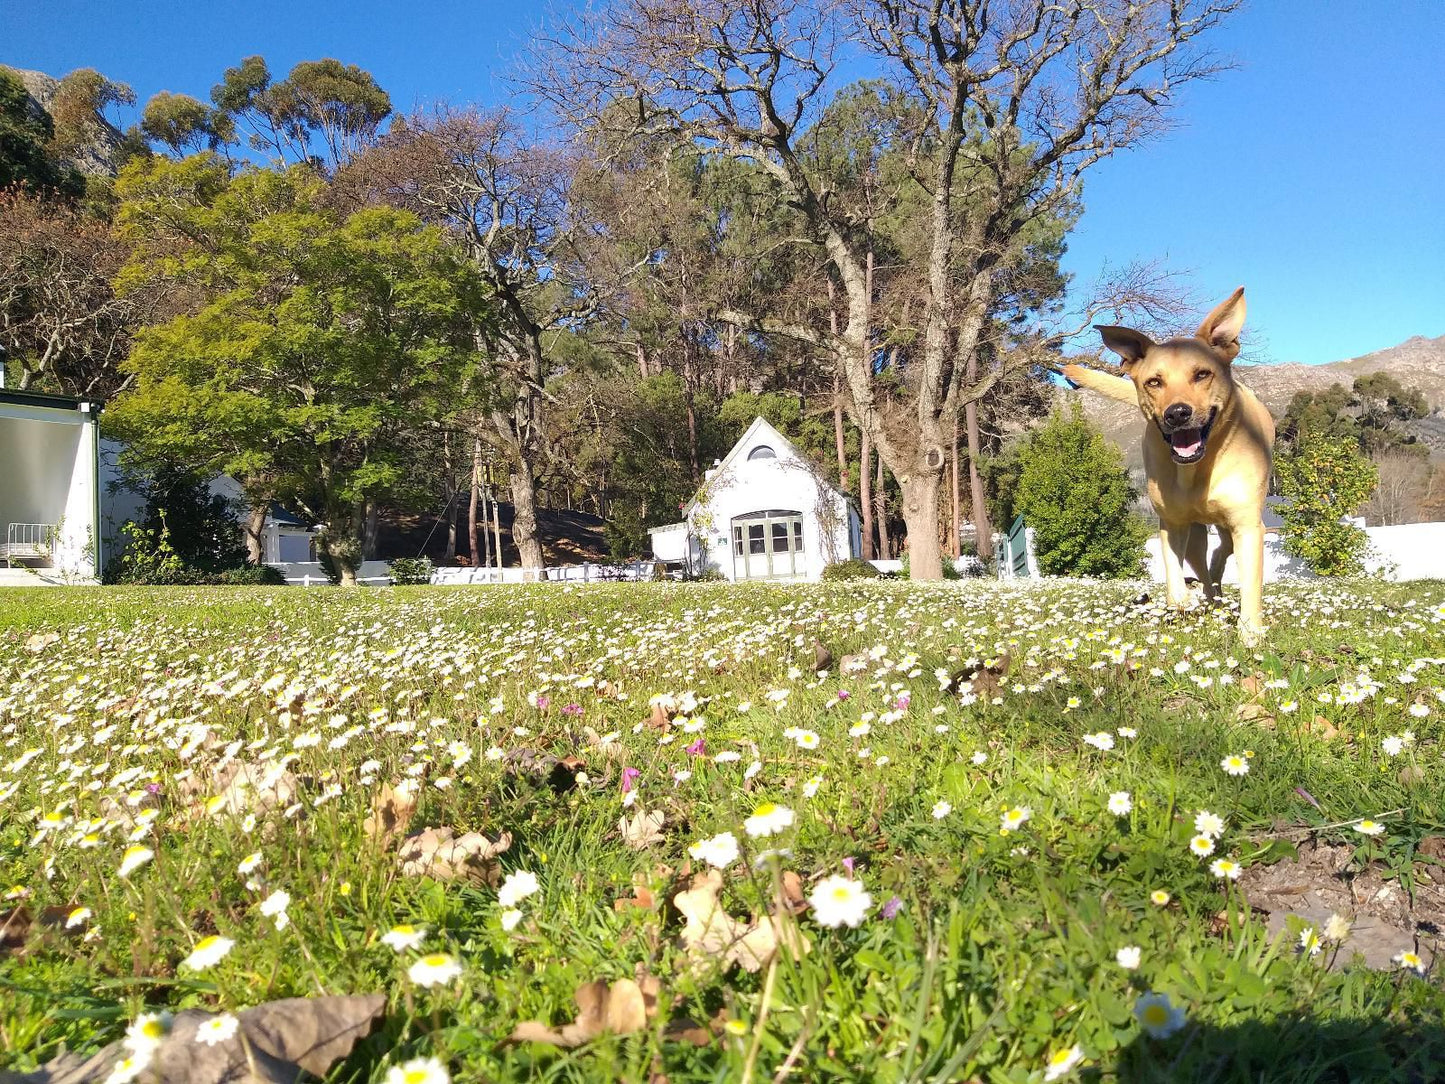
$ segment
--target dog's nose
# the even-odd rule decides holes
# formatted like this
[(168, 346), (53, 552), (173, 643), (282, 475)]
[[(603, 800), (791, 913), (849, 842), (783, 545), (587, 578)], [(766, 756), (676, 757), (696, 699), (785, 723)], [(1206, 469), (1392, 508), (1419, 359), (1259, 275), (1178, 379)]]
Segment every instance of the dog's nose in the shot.
[(1164, 411), (1163, 416), (1166, 423), (1174, 427), (1180, 427), (1185, 425), (1193, 418), (1193, 409), (1186, 403), (1177, 403), (1170, 406)]

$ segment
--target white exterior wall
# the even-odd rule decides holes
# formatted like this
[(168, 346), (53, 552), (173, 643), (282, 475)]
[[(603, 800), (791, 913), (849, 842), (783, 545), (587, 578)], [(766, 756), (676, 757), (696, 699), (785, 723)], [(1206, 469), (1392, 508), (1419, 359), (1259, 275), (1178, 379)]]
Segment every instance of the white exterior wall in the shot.
[[(861, 547), (857, 518), (846, 498), (826, 482), (774, 430), (755, 423), (718, 470), (711, 472), (703, 488), (706, 504), (690, 508), (688, 516), (694, 534), (706, 542), (708, 563), (729, 580), (737, 578), (732, 551), (732, 521), (737, 517), (768, 510), (784, 510), (799, 513), (803, 520), (803, 551), (799, 579), (817, 580), (827, 564), (855, 556)], [(764, 444), (774, 449), (774, 458), (747, 459), (750, 450)]]
[(6, 541), (9, 523), (43, 524), (60, 528), (52, 551), (52, 568), (67, 577), (90, 579), (96, 576), (95, 551), (98, 535), (96, 516), (96, 417), (89, 412), (40, 405), (0, 403), (0, 520), (0, 542)]
[[(1445, 578), (1445, 521), (1365, 528), (1371, 542), (1365, 561), (1366, 571), (1399, 581)], [(1306, 563), (1285, 553), (1282, 538), (1277, 532), (1267, 532), (1265, 544), (1265, 582), (1313, 576)], [(1160, 557), (1160, 542), (1157, 532), (1146, 541), (1148, 574), (1155, 582), (1163, 582), (1163, 569)], [(1237, 560), (1232, 558), (1225, 564), (1224, 583), (1238, 585)], [(1218, 532), (1211, 528), (1209, 552), (1211, 557), (1218, 545)], [(1186, 574), (1192, 576), (1194, 572), (1186, 566)]]

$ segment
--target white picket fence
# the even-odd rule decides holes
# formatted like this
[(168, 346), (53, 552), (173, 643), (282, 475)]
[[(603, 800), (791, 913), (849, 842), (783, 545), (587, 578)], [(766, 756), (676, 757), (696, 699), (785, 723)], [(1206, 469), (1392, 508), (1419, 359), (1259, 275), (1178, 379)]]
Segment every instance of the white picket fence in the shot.
[[(503, 584), (536, 582), (544, 579), (549, 582), (631, 582), (651, 580), (655, 563), (648, 561), (613, 564), (595, 563), (537, 568), (457, 567), (439, 567), (434, 570), (431, 582), (437, 585)], [(328, 585), (330, 581), (319, 562), (273, 562), (270, 566), (281, 571), (288, 585), (307, 587)], [(389, 561), (367, 561), (358, 570), (358, 582), (367, 586), (388, 586), (391, 582)]]

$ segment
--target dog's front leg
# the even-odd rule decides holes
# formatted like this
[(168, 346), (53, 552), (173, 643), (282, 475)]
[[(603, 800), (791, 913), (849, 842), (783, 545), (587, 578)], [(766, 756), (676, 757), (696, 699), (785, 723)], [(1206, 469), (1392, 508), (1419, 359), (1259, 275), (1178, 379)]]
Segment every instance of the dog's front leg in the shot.
[(1185, 581), (1184, 564), (1192, 527), (1191, 523), (1171, 524), (1161, 522), (1160, 532), (1161, 546), (1161, 556), (1164, 569), (1166, 603), (1177, 610), (1187, 608), (1188, 593)]
[(1260, 523), (1237, 527), (1233, 530), (1236, 560), (1240, 579), (1241, 607), (1239, 625), (1240, 635), (1246, 646), (1254, 647), (1266, 631), (1262, 614), (1262, 601), (1264, 566), (1264, 526)]

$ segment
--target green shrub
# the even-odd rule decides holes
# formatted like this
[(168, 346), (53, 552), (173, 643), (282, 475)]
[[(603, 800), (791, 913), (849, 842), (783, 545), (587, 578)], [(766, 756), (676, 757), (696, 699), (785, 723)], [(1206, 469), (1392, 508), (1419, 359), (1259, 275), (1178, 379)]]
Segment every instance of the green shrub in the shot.
[(1306, 430), (1293, 453), (1281, 456), (1275, 461), (1280, 491), (1290, 502), (1281, 512), (1284, 523), (1284, 548), (1289, 555), (1302, 558), (1320, 576), (1357, 575), (1363, 571), (1363, 558), (1369, 539), (1364, 529), (1344, 521), (1370, 496), (1378, 482), (1378, 468), (1358, 451), (1358, 445), (1350, 438), (1334, 440), (1325, 435)]
[(857, 558), (834, 562), (826, 565), (821, 574), (822, 581), (829, 582), (879, 578), (880, 573), (871, 563)]
[(1085, 417), (1077, 401), (1068, 412), (1056, 411), (1043, 426), (1032, 431), (1019, 450), (1020, 471), (1012, 497), (1013, 511), (1035, 530), (1035, 549), (1041, 574), (1115, 578), (1140, 575), (1148, 526), (1133, 510), (1137, 497), (1119, 453)]
[(390, 574), (393, 585), (399, 586), (414, 585), (425, 585), (431, 583), (434, 567), (430, 558), (422, 557), (414, 559), (401, 558), (391, 561)]
[(152, 527), (128, 521), (119, 529), (126, 539), (125, 548), (108, 562), (103, 572), (103, 582), (115, 584), (157, 585), (196, 584), (203, 573), (187, 567), (172, 546), (164, 512), (157, 515), (157, 525)]

